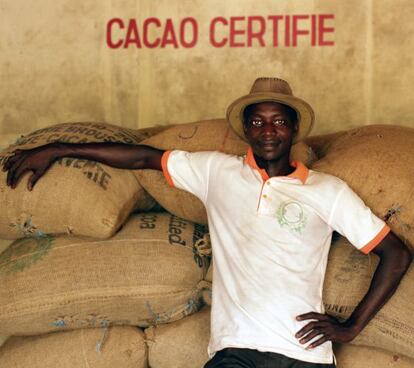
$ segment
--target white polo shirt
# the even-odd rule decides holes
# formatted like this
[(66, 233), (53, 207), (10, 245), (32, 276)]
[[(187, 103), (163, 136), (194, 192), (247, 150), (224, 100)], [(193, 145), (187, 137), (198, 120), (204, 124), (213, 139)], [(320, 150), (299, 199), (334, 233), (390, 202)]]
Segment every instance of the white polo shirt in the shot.
[(333, 176), (307, 169), (301, 162), (291, 163), (297, 168), (289, 176), (269, 177), (266, 172), (257, 166), (252, 150), (244, 157), (229, 155), (218, 152), (204, 152), (166, 151), (162, 159), (163, 171), (169, 184), (194, 194), (203, 202), (207, 210), (214, 262), (211, 319), (211, 334), (208, 350), (210, 358), (218, 351), (227, 347), (247, 348), (282, 354), (299, 360), (316, 363), (332, 363), (333, 357), (331, 342), (327, 342), (316, 348), (307, 350), (305, 345), (300, 344), (294, 334), (310, 321), (297, 321), (295, 316), (312, 311), (323, 313), (322, 291), (331, 237), (334, 230), (345, 236), (358, 249), (367, 254), (379, 243), (391, 229), (370, 211), (345, 182)]

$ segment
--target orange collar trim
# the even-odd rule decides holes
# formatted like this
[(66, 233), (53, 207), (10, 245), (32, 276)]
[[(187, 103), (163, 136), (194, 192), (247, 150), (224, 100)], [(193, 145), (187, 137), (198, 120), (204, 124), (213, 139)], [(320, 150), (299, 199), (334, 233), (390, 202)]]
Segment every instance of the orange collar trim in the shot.
[[(286, 176), (287, 177), (299, 179), (304, 185), (309, 175), (309, 170), (302, 162), (298, 161), (293, 161), (289, 164), (297, 169), (293, 172)], [(270, 178), (268, 174), (265, 169), (262, 169), (258, 166), (254, 157), (253, 151), (251, 147), (249, 147), (246, 157), (246, 163), (254, 169), (258, 171), (262, 177), (263, 181), (267, 181)], [(283, 175), (279, 177), (284, 177)]]

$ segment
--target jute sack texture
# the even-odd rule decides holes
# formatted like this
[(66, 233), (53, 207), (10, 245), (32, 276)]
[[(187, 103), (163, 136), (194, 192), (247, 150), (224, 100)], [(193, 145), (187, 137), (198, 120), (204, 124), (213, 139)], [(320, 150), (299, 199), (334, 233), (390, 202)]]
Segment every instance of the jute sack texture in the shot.
[[(32, 192), (27, 190), (27, 181), (31, 174), (27, 173), (14, 190), (6, 186), (6, 173), (0, 170), (0, 202), (2, 206), (0, 213), (0, 238), (15, 239), (36, 234), (69, 234), (101, 238), (107, 238), (113, 235), (126, 219), (133, 209), (148, 210), (154, 207), (155, 201), (151, 198), (137, 181), (132, 171), (117, 169), (99, 163), (81, 159), (63, 158), (54, 163), (48, 171), (38, 182)], [(19, 139), (17, 144), (11, 146), (0, 154), (0, 167), (14, 149), (30, 149), (55, 141), (75, 143), (102, 142), (120, 142), (130, 144), (136, 144), (150, 133), (139, 135), (139, 132), (103, 123), (64, 123), (38, 130)]]
[(127, 144), (135, 144), (161, 132), (171, 126), (158, 126), (150, 128), (138, 129), (130, 129), (102, 122), (69, 122), (51, 125), (34, 131), (18, 138), (15, 143), (8, 148), (15, 149), (19, 148), (28, 149), (55, 142), (78, 143), (103, 142), (119, 142)]
[(414, 129), (406, 127), (378, 125), (373, 125), (351, 130), (331, 141), (326, 149), (323, 158), (314, 163), (312, 169), (335, 175), (343, 180), (363, 199), (367, 206), (371, 208), (376, 215), (386, 220), (391, 229), (414, 251), (414, 192), (413, 188), (414, 168)]
[(146, 339), (148, 346), (148, 360), (151, 368), (168, 368), (172, 367), (189, 368), (202, 367), (209, 360), (207, 350), (210, 334), (210, 307), (204, 307), (201, 311), (175, 322), (148, 328), (145, 331)]
[(203, 279), (211, 283), (213, 280), (213, 260), (211, 260), (210, 265), (207, 272), (205, 278)]
[(171, 124), (167, 124), (169, 125), (158, 125), (151, 127), (147, 128), (133, 129), (128, 129), (136, 138), (136, 140), (140, 142), (164, 131), (171, 128), (175, 125)]
[(205, 274), (209, 259), (196, 250), (197, 241), (203, 238), (205, 228), (167, 213), (145, 213), (133, 215), (115, 236), (107, 240), (94, 241), (88, 238), (72, 237), (47, 237), (25, 238), (16, 241), (0, 255), (0, 335), (34, 335), (59, 330), (112, 325), (134, 325), (143, 327), (177, 320), (198, 310), (202, 305), (198, 284)]
[(4, 252), (2, 251), (4, 250), (8, 247), (9, 247), (12, 242), (11, 240), (4, 239), (0, 239), (0, 253)]
[[(225, 119), (214, 119), (179, 125), (175, 126), (160, 133), (140, 143), (157, 148), (167, 150), (171, 150), (175, 149), (193, 152), (202, 151), (217, 151), (240, 156), (246, 154), (248, 147), (247, 143), (240, 139), (233, 131)], [(204, 205), (197, 197), (182, 190), (169, 187), (162, 172), (151, 170), (140, 170), (135, 172), (141, 184), (160, 205), (168, 211), (180, 217), (202, 224), (207, 224), (207, 217)], [(310, 148), (305, 144), (300, 142), (292, 147), (292, 159), (301, 161), (308, 165), (315, 160), (315, 156)]]
[(329, 148), (330, 144), (338, 138), (346, 133), (346, 131), (333, 132), (335, 133), (332, 133), (306, 137), (303, 141), (304, 143), (311, 147), (312, 150), (319, 159), (324, 156)]
[[(344, 238), (340, 238), (331, 248), (325, 280), (323, 297), (326, 313), (342, 318), (347, 318), (352, 312), (368, 290), (374, 272), (378, 263), (378, 258), (375, 254), (365, 255), (357, 250)], [(414, 268), (412, 264), (402, 280), (396, 292), (351, 344), (369, 346), (387, 350), (414, 358), (414, 322), (413, 318), (414, 312), (414, 287)]]
[(20, 368), (24, 367), (41, 368), (130, 368), (147, 368), (147, 350), (143, 333), (140, 329), (129, 326), (122, 327), (118, 326), (105, 330), (96, 328), (59, 332), (30, 337), (13, 337), (0, 350), (0, 368)]
[(337, 367), (340, 368), (414, 368), (414, 360), (405, 356), (380, 349), (377, 349), (359, 346), (354, 346), (347, 344), (334, 344), (334, 351), (337, 361)]

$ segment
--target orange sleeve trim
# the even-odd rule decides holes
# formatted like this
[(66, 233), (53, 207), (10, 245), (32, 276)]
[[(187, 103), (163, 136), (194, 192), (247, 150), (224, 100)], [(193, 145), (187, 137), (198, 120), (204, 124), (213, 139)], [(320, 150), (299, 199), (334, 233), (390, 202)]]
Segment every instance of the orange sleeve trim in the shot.
[(363, 253), (367, 254), (379, 244), (391, 230), (389, 226), (386, 224), (385, 224), (378, 234), (367, 244), (364, 247), (360, 249)]
[(171, 176), (168, 170), (168, 166), (167, 165), (169, 157), (171, 153), (171, 151), (165, 151), (162, 156), (161, 161), (162, 170), (166, 180), (168, 184), (172, 187), (174, 187), (174, 184)]

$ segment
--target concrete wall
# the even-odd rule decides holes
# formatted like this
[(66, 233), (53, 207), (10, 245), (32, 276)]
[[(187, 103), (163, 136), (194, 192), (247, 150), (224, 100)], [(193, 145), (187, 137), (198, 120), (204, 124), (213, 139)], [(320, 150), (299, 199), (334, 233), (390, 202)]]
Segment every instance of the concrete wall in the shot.
[[(257, 76), (279, 76), (288, 80), (296, 94), (311, 103), (317, 116), (314, 134), (325, 133), (372, 123), (400, 124), (414, 127), (413, 91), (414, 73), (414, 24), (411, 18), (414, 13), (414, 2), (407, 0), (328, 1), (324, 0), (192, 0), (103, 0), (99, 2), (90, 0), (40, 0), (33, 2), (22, 0), (0, 0), (0, 148), (15, 140), (17, 136), (53, 123), (72, 121), (105, 121), (133, 128), (192, 121), (206, 118), (223, 117), (227, 106), (233, 99), (248, 92), (252, 82)], [(149, 17), (160, 19), (161, 27), (152, 27), (149, 36), (152, 41), (162, 34), (167, 18), (171, 18), (178, 35), (181, 20), (192, 16), (198, 25), (198, 39), (194, 47), (175, 47), (138, 48), (130, 44), (128, 48), (110, 48), (106, 41), (107, 25), (112, 18), (121, 18), (126, 24), (130, 18), (136, 19), (142, 43), (142, 24)], [(209, 29), (212, 19), (222, 15), (229, 23), (231, 17), (262, 16), (265, 20), (264, 47), (254, 38), (252, 47), (236, 46), (247, 43), (245, 35), (235, 35), (234, 46), (214, 47), (210, 42)], [(311, 14), (318, 16), (322, 14), (334, 15), (326, 20), (325, 27), (334, 29), (325, 33), (325, 42), (335, 45), (312, 46), (311, 35), (299, 35), (296, 46), (286, 46), (284, 28), (287, 15), (308, 15), (298, 22), (300, 28), (312, 33)], [(278, 46), (273, 46), (273, 33), (268, 16), (281, 15)], [(219, 41), (228, 36), (229, 25), (217, 23), (215, 36)], [(111, 36), (115, 41), (125, 38), (127, 32), (115, 25)], [(235, 27), (242, 33), (247, 30), (247, 18), (235, 21)], [(192, 29), (187, 27), (184, 36), (191, 41)], [(259, 31), (260, 22), (255, 22), (253, 31)]]

